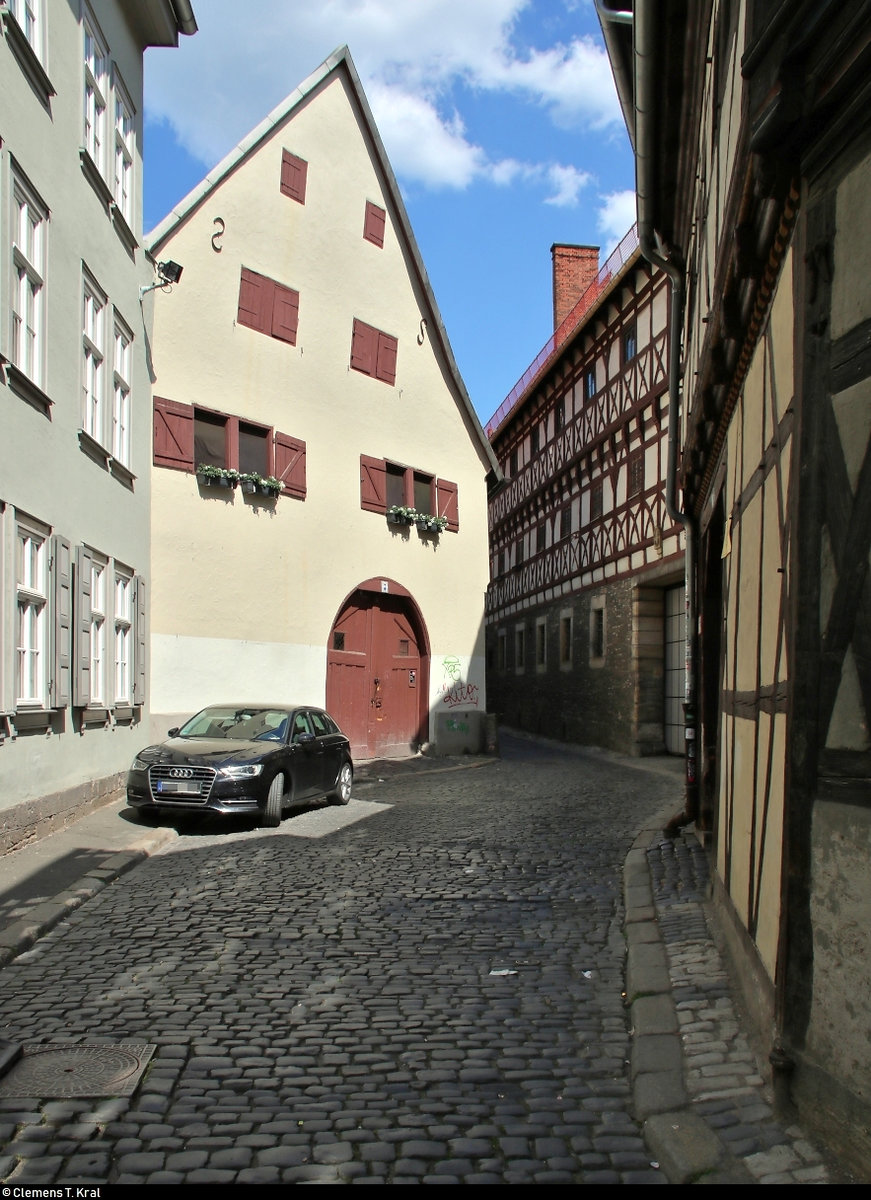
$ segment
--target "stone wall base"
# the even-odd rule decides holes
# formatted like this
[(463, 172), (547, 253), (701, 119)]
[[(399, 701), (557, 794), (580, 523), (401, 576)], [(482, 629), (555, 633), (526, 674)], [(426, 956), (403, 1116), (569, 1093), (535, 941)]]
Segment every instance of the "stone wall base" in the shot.
[(784, 1078), (785, 1088), (781, 1089), (780, 1081), (774, 1077), (769, 1058), (775, 1043), (775, 996), (773, 984), (719, 877), (712, 874), (712, 902), (715, 920), (714, 929), (729, 964), (731, 977), (738, 990), (737, 998), (742, 1014), (742, 1026), (753, 1049), (764, 1078), (771, 1083), (777, 1101), (797, 1110), (801, 1124), (825, 1146), (829, 1147), (860, 1180), (871, 1181), (871, 1112), (866, 1101), (853, 1093), (819, 1063), (794, 1048), (786, 1048), (793, 1060), (791, 1071)]
[(122, 797), (127, 773), (120, 772), (96, 781), (89, 781), (49, 795), (23, 802), (3, 811), (0, 823), (0, 853), (4, 854), (19, 849), (52, 833), (67, 827), (84, 815)]

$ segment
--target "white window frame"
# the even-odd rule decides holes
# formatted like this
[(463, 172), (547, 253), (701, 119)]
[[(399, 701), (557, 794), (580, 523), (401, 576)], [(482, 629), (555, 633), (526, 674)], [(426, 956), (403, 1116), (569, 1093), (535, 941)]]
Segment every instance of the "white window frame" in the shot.
[(91, 583), (90, 596), (90, 704), (96, 706), (106, 706), (108, 693), (107, 682), (108, 667), (107, 660), (107, 602), (109, 598), (109, 581), (111, 577), (108, 560), (93, 554), (90, 560)]
[(113, 372), (112, 444), (111, 448), (113, 457), (125, 468), (130, 469), (131, 463), (131, 421), (132, 417), (131, 396), (131, 372), (133, 336), (129, 329), (116, 312), (114, 324)]
[(50, 589), (49, 563), (50, 549), (48, 532), (20, 519), (16, 523), (15, 539), (16, 569), (16, 625), (15, 708), (45, 709), (48, 705)]
[(13, 281), (10, 309), (11, 313), (11, 359), (15, 366), (38, 387), (43, 387), (45, 343), (45, 297), (48, 209), (20, 176), (13, 172), (12, 188), (13, 200), (13, 226), (12, 259)]
[(94, 18), (87, 6), (83, 6), (82, 24), (83, 34), (84, 81), (83, 108), (83, 140), (85, 149), (102, 177), (106, 180), (108, 151), (107, 142), (108, 108), (110, 99), (109, 78), (109, 54), (107, 45), (101, 34)]
[(116, 563), (114, 569), (114, 701), (116, 705), (133, 706), (134, 668), (134, 574)]
[(113, 105), (114, 111), (114, 164), (113, 193), (116, 206), (129, 227), (133, 226), (135, 175), (135, 111), (116, 68), (113, 73), (114, 91)]
[(102, 447), (106, 445), (105, 361), (106, 351), (105, 335), (108, 299), (87, 271), (83, 271), (82, 289), (82, 334), (83, 340), (82, 395), (82, 430)]
[(30, 46), (41, 65), (45, 66), (45, 39), (44, 0), (7, 0), (7, 5), (10, 12), (15, 19), (24, 37)]

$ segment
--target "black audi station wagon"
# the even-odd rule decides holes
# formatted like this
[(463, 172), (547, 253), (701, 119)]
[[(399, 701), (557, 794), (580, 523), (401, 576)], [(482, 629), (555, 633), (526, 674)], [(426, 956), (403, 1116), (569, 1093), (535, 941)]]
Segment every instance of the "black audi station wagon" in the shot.
[(264, 826), (278, 826), (285, 808), (324, 799), (337, 804), (349, 803), (354, 772), (348, 739), (324, 710), (308, 706), (258, 705), (227, 705), (206, 707), (179, 728), (171, 729), (166, 742), (147, 747), (135, 757), (127, 777), (127, 801), (133, 808), (154, 814), (174, 812), (260, 813)]

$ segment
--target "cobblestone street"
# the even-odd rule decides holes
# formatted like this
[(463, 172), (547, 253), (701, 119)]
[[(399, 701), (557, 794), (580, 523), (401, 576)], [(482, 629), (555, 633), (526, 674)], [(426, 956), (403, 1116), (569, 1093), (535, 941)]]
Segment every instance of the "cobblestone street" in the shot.
[[(141, 1083), (131, 1097), (47, 1099), (0, 1096), (0, 1177), (17, 1185), (128, 1183), (426, 1182), (453, 1183), (666, 1183), (631, 1113), (630, 1033), (624, 999), (623, 863), (638, 830), (679, 799), (680, 777), (534, 743), (507, 739), (502, 760), (357, 784), (350, 806), (301, 813), (270, 832), (247, 825), (187, 824), (173, 844), (109, 886), (2, 970), (0, 1034), (10, 1040), (98, 1045), (151, 1044), (157, 1047)], [(748, 1154), (754, 1148), (731, 1103), (714, 1105)], [(711, 1086), (700, 1057), (699, 1085)]]

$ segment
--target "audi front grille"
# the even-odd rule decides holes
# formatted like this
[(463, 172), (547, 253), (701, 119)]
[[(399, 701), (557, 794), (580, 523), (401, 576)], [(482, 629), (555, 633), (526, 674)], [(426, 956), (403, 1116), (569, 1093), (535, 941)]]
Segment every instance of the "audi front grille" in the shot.
[(217, 773), (215, 769), (206, 767), (195, 767), (152, 764), (148, 773), (151, 796), (155, 803), (207, 803)]

